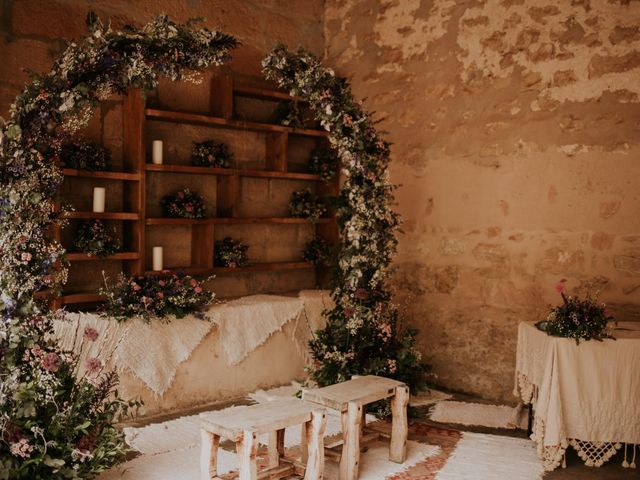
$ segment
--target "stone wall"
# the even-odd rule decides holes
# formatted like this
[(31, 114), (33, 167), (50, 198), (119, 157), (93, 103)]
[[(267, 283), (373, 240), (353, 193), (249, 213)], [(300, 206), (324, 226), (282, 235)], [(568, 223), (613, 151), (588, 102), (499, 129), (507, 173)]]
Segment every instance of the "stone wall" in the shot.
[(573, 293), (595, 286), (620, 320), (640, 319), (640, 165), (638, 158), (640, 151), (640, 2), (587, 0), (556, 2), (537, 0), (432, 1), (408, 0), (326, 0), (325, 15), (328, 62), (352, 81), (354, 91), (376, 113), (393, 144), (392, 181), (401, 185), (397, 192), (398, 208), (405, 222), (396, 264), (400, 268), (395, 280), (410, 321), (421, 329), (421, 345), (441, 384), (490, 398), (511, 401), (518, 321), (543, 319), (549, 304), (560, 301), (553, 287), (559, 279), (566, 278)]
[[(210, 0), (148, 0), (132, 1), (108, 0), (2, 0), (0, 6), (0, 116), (7, 118), (10, 103), (28, 79), (27, 70), (43, 73), (49, 70), (55, 57), (63, 51), (66, 41), (82, 37), (86, 33), (85, 20), (88, 11), (94, 10), (104, 22), (110, 21), (115, 29), (127, 24), (143, 25), (164, 11), (174, 21), (182, 22), (194, 17), (206, 17), (205, 26), (220, 29), (237, 37), (242, 45), (234, 51), (230, 62), (203, 75), (201, 84), (161, 82), (157, 92), (151, 92), (149, 102), (156, 106), (206, 113), (210, 102), (209, 81), (214, 74), (228, 73), (248, 81), (260, 75), (260, 61), (269, 50), (279, 42), (302, 45), (321, 55), (324, 47), (323, 2), (319, 0), (300, 2), (246, 0), (240, 1)], [(265, 135), (252, 132), (240, 132), (155, 122), (147, 122), (147, 151), (153, 138), (164, 139), (167, 162), (183, 164), (189, 161), (191, 142), (209, 139), (226, 142), (234, 153), (237, 167), (265, 168)], [(313, 225), (241, 225), (216, 228), (216, 240), (230, 235), (250, 245), (249, 256), (252, 262), (300, 261), (304, 244), (313, 236)], [(239, 296), (258, 292), (269, 293), (298, 290), (315, 286), (315, 274), (310, 269), (276, 273), (221, 275), (208, 285), (220, 296)], [(290, 192), (310, 185), (306, 182), (243, 178), (241, 185), (242, 199), (240, 214), (244, 216), (286, 216)], [(114, 169), (122, 166), (122, 99), (114, 98), (101, 104), (83, 136), (103, 144), (112, 151)], [(147, 181), (148, 197), (147, 214), (159, 216), (159, 201), (162, 196), (188, 185), (206, 199), (209, 212), (215, 209), (215, 178), (149, 173)], [(147, 266), (151, 266), (151, 246), (165, 245), (165, 267), (187, 266), (190, 261), (190, 227), (147, 227)], [(106, 186), (108, 191), (107, 211), (121, 211), (122, 182), (69, 178), (62, 187), (63, 199), (79, 210), (91, 209), (91, 191), (94, 186)], [(67, 290), (72, 291), (96, 290), (101, 283), (101, 271), (111, 278), (123, 268), (119, 262), (104, 261), (72, 265)], [(312, 145), (294, 145), (289, 160), (294, 163), (304, 163)], [(265, 105), (239, 105), (242, 114), (264, 114)], [(73, 244), (73, 230), (77, 222), (62, 235), (66, 246)]]

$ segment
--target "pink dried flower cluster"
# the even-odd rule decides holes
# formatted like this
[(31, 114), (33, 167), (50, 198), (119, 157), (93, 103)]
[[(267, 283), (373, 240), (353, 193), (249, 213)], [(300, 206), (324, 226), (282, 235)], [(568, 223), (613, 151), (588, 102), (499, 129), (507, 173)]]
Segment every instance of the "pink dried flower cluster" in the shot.
[(23, 438), (16, 442), (11, 444), (10, 449), (11, 454), (17, 457), (26, 458), (30, 457), (31, 453), (34, 449), (32, 445), (30, 445), (27, 439)]
[(96, 341), (99, 335), (98, 331), (93, 327), (89, 326), (86, 326), (84, 330), (84, 338), (90, 341)]
[(46, 370), (51, 372), (55, 372), (59, 369), (60, 365), (60, 357), (56, 353), (50, 352), (44, 355), (41, 360), (40, 364), (42, 368)]

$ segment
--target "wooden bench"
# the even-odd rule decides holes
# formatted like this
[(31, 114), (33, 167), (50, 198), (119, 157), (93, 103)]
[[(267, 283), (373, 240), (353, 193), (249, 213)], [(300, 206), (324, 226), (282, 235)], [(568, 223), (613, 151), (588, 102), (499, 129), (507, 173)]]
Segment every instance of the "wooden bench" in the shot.
[[(392, 433), (390, 439), (389, 460), (398, 463), (404, 463), (406, 459), (407, 438), (408, 432), (407, 407), (409, 400), (409, 389), (404, 383), (383, 377), (373, 376), (360, 376), (345, 382), (321, 388), (303, 391), (303, 399), (341, 412), (343, 437), (341, 442), (331, 445), (325, 453), (329, 457), (340, 461), (340, 480), (356, 480), (358, 476), (360, 449), (363, 443), (370, 441), (378, 440), (382, 435), (378, 432), (367, 433), (364, 428), (366, 423), (364, 407), (368, 404), (389, 398), (391, 399), (392, 425)], [(334, 449), (341, 446), (341, 453), (336, 454)]]
[[(277, 479), (295, 474), (303, 476), (305, 480), (322, 480), (324, 470), (324, 434), (326, 423), (326, 411), (321, 407), (295, 398), (291, 398), (254, 405), (234, 408), (230, 410), (200, 414), (201, 426), (201, 457), (200, 462), (201, 480), (214, 480), (230, 478), (230, 475), (218, 476), (217, 468), (217, 456), (220, 438), (223, 437), (235, 442), (239, 461), (239, 471), (237, 477), (241, 480), (255, 480), (263, 478)], [(306, 439), (300, 462), (284, 458), (284, 446), (285, 428), (302, 424)], [(260, 434), (269, 434), (268, 447), (268, 463), (266, 469), (258, 472), (257, 463), (257, 452)]]

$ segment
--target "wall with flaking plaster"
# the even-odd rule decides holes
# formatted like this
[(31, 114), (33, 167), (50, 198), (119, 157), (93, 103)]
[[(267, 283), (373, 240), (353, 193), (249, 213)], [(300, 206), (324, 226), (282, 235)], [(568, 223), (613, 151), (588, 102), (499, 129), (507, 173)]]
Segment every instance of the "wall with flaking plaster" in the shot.
[(356, 96), (367, 97), (367, 107), (375, 111), (392, 144), (391, 180), (400, 186), (397, 192), (398, 208), (405, 222), (396, 264), (400, 268), (394, 280), (409, 321), (421, 329), (420, 345), (442, 385), (494, 399), (512, 401), (517, 322), (543, 319), (549, 304), (559, 302), (553, 287), (560, 278), (567, 278), (574, 293), (594, 285), (620, 320), (640, 320), (640, 9), (638, 1), (453, 0), (326, 0), (324, 9), (327, 62), (351, 80)]

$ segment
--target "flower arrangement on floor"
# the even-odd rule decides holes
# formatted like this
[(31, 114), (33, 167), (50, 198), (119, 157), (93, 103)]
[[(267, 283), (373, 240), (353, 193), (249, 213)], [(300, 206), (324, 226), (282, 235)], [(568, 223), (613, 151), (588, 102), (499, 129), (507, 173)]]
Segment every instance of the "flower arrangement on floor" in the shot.
[(401, 326), (397, 308), (391, 301), (391, 293), (387, 285), (390, 263), (397, 246), (396, 232), (399, 225), (399, 216), (392, 210), (393, 188), (388, 179), (389, 145), (376, 131), (370, 114), (363, 110), (361, 103), (355, 100), (345, 79), (337, 77), (332, 70), (323, 66), (314, 55), (303, 50), (292, 52), (279, 45), (262, 62), (264, 75), (295, 96), (301, 96), (308, 101), (316, 119), (328, 131), (331, 146), (337, 153), (346, 177), (335, 206), (340, 234), (340, 250), (335, 284), (332, 294), (335, 306), (327, 315), (327, 326), (318, 332), (310, 344), (314, 364), (310, 368), (311, 375), (322, 386), (350, 379), (353, 374), (375, 374), (395, 378), (405, 382), (414, 390), (423, 387), (426, 368), (415, 346), (415, 331)]
[(314, 149), (311, 153), (309, 163), (308, 165), (310, 173), (319, 175), (325, 183), (329, 183), (336, 175), (340, 166), (339, 162), (340, 162), (339, 158), (336, 153), (332, 148), (322, 147)]
[(225, 168), (229, 168), (233, 159), (233, 155), (226, 144), (221, 142), (219, 143), (210, 140), (202, 142), (194, 142), (191, 156), (192, 165), (196, 166)]
[(225, 237), (223, 240), (215, 242), (214, 251), (214, 262), (216, 266), (234, 268), (248, 266), (248, 258), (247, 253), (249, 246), (243, 243), (239, 240), (232, 239), (231, 237)]
[(311, 221), (315, 221), (322, 217), (326, 213), (327, 209), (325, 205), (320, 200), (310, 189), (302, 189), (304, 190), (293, 191), (289, 205), (289, 211), (291, 216), (295, 218), (305, 218)]
[(563, 304), (551, 308), (546, 320), (537, 324), (539, 328), (553, 336), (572, 338), (579, 344), (580, 340), (596, 340), (601, 341), (606, 338), (612, 338), (609, 334), (609, 323), (614, 318), (607, 313), (606, 304), (597, 302), (597, 294), (588, 293), (585, 299), (565, 295), (565, 288), (566, 279), (562, 279), (556, 286), (556, 291), (562, 296)]
[(121, 251), (121, 243), (117, 235), (115, 228), (109, 227), (99, 219), (94, 219), (81, 224), (76, 232), (74, 245), (78, 250), (91, 256), (107, 257)]
[(169, 322), (169, 317), (182, 318), (188, 314), (194, 314), (201, 318), (203, 308), (214, 300), (214, 294), (204, 288), (198, 280), (182, 273), (171, 274), (167, 271), (162, 274), (130, 277), (120, 274), (117, 278), (115, 283), (110, 284), (105, 277), (103, 288), (99, 291), (106, 299), (103, 314), (119, 321), (125, 321), (133, 317), (138, 317), (149, 323), (153, 318)]
[(202, 219), (205, 215), (206, 207), (202, 199), (197, 193), (193, 192), (188, 188), (184, 189), (163, 197), (161, 201), (164, 216), (172, 218)]
[(303, 258), (306, 262), (310, 262), (316, 266), (329, 266), (333, 257), (332, 246), (322, 238), (315, 238), (306, 243), (303, 252)]
[(110, 169), (111, 155), (111, 151), (94, 142), (80, 140), (76, 142), (64, 144), (60, 152), (61, 165), (63, 168), (78, 169), (92, 171), (106, 171)]
[(306, 128), (306, 124), (303, 110), (301, 109), (297, 100), (291, 101), (283, 101), (278, 103), (273, 115), (275, 123), (294, 128), (302, 129)]
[[(114, 94), (124, 93), (132, 86), (148, 90), (155, 88), (161, 75), (174, 80), (194, 78), (193, 73), (213, 65), (220, 65), (237, 43), (234, 38), (219, 32), (196, 27), (194, 23), (175, 24), (162, 15), (141, 29), (131, 28), (115, 32), (90, 13), (87, 20), (90, 32), (82, 41), (71, 43), (49, 71), (26, 86), (12, 104), (10, 121), (0, 127), (0, 243), (3, 253), (0, 257), (0, 452), (0, 478), (20, 480), (44, 478), (90, 479), (122, 460), (126, 449), (123, 436), (113, 425), (130, 404), (118, 398), (115, 389), (117, 378), (113, 373), (102, 371), (95, 359), (87, 366), (87, 374), (77, 379), (77, 361), (53, 340), (52, 327), (56, 313), (34, 300), (34, 294), (43, 287), (58, 291), (67, 278), (67, 266), (60, 261), (65, 251), (47, 232), (54, 226), (61, 225), (63, 217), (54, 210), (54, 199), (64, 177), (54, 159), (61, 157), (61, 144), (89, 121), (98, 102)], [(84, 342), (96, 336), (90, 331)]]

